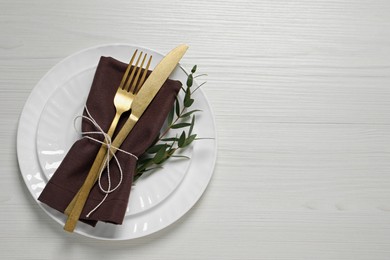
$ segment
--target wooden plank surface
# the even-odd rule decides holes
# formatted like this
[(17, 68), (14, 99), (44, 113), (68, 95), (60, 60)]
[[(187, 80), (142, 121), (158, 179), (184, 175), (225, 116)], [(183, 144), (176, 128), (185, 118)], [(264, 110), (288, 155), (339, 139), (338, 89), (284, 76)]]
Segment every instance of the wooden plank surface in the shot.
[[(182, 1), (74, 1), (10, 1), (0, 0), (0, 171), (2, 178), (0, 185), (0, 259), (265, 259), (269, 260), (296, 259), (390, 259), (390, 15), (390, 1), (335, 0), (331, 1), (272, 1), (268, 0)], [(192, 210), (175, 224), (156, 234), (136, 240), (117, 242), (104, 242), (66, 233), (43, 212), (30, 196), (19, 173), (15, 145), (18, 118), (29, 94), (40, 78), (55, 64), (72, 53), (91, 46), (118, 42), (145, 46), (165, 53), (179, 43), (188, 43), (191, 47), (182, 64), (186, 69), (197, 63), (201, 73), (207, 73), (207, 83), (203, 88), (214, 110), (218, 134), (218, 158), (213, 178), (205, 194)]]

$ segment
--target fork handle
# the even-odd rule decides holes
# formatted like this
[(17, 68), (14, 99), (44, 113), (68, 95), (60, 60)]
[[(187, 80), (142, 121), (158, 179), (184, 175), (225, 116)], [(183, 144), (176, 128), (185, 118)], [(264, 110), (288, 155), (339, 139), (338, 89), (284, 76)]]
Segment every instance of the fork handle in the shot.
[(120, 118), (123, 112), (124, 111), (118, 111), (117, 109), (117, 111), (108, 131), (107, 134), (110, 138), (112, 137), (117, 125)]

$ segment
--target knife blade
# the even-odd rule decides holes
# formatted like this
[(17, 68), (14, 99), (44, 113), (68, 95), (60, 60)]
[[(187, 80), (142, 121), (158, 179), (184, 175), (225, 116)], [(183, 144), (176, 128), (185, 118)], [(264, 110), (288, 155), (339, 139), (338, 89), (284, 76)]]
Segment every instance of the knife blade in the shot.
[[(142, 115), (169, 76), (176, 67), (178, 63), (188, 49), (187, 45), (183, 44), (176, 47), (165, 56), (154, 69), (141, 88), (133, 101), (131, 114), (113, 141), (111, 146), (119, 148), (136, 124), (138, 120)], [(84, 183), (65, 211), (65, 214), (69, 215), (64, 227), (65, 231), (73, 232), (76, 226), (89, 194), (98, 177), (100, 171), (105, 165), (106, 148), (103, 144), (99, 151)], [(113, 148), (112, 148), (112, 153), (117, 151)], [(110, 155), (111, 160), (112, 155)]]

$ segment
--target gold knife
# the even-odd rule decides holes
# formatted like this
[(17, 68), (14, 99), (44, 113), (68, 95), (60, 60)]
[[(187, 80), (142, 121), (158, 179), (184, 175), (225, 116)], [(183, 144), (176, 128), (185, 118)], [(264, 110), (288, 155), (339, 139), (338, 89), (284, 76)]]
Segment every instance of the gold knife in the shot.
[[(166, 55), (154, 69), (134, 99), (132, 107), (131, 114), (115, 138), (112, 143), (113, 147), (120, 147), (121, 145), (151, 102), (169, 76), (176, 67), (178, 63), (188, 49), (187, 45), (183, 44), (178, 46)], [(79, 191), (65, 211), (69, 216), (65, 224), (64, 228), (66, 231), (73, 232), (90, 192), (98, 177), (101, 168), (105, 166), (104, 158), (106, 154), (106, 150), (105, 146), (102, 146), (99, 151), (84, 183)], [(116, 150), (113, 148), (112, 150), (115, 154)]]

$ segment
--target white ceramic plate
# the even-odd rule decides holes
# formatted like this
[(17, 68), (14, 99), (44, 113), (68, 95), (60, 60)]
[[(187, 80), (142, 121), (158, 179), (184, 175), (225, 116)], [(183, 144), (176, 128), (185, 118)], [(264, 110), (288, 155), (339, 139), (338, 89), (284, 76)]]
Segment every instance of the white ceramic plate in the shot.
[[(37, 135), (37, 148), (38, 158), (44, 175), (48, 181), (56, 170), (74, 142), (81, 138), (81, 120), (74, 122), (75, 117), (81, 116), (92, 82), (97, 67), (93, 67), (82, 71), (58, 87), (55, 92), (51, 95), (43, 110), (38, 124)], [(132, 188), (126, 215), (131, 215), (140, 213), (157, 205), (167, 198), (179, 185), (183, 179), (191, 160), (185, 159), (172, 158), (164, 163), (163, 168), (156, 170), (147, 174), (147, 177), (142, 176)], [(192, 158), (192, 146), (182, 151), (180, 154)], [(183, 91), (180, 91), (180, 101), (184, 98)], [(180, 77), (185, 73), (178, 73)]]
[[(100, 223), (94, 228), (79, 222), (75, 232), (80, 234), (99, 239), (121, 240), (137, 238), (156, 232), (170, 225), (186, 213), (198, 200), (206, 188), (212, 176), (216, 157), (216, 136), (215, 125), (211, 109), (202, 91), (198, 90), (194, 95), (196, 102), (193, 107), (204, 111), (197, 116), (197, 120), (194, 131), (200, 137), (211, 138), (193, 142), (190, 164), (181, 181), (166, 198), (147, 210), (125, 217), (123, 225), (116, 225)], [(41, 167), (37, 154), (36, 136), (40, 117), (50, 97), (66, 83), (75, 78), (81, 73), (97, 66), (100, 56), (110, 56), (125, 62), (136, 47), (124, 44), (112, 44), (89, 48), (72, 55), (62, 61), (55, 66), (40, 80), (31, 93), (20, 116), (17, 137), (17, 155), (22, 176), (32, 196), (48, 215), (63, 226), (66, 217), (36, 200), (47, 182), (44, 172)], [(181, 80), (185, 84), (186, 73), (179, 65), (170, 77)], [(138, 49), (146, 51), (154, 56), (154, 61), (151, 65), (152, 69), (163, 57), (160, 53), (146, 48), (137, 47)]]

